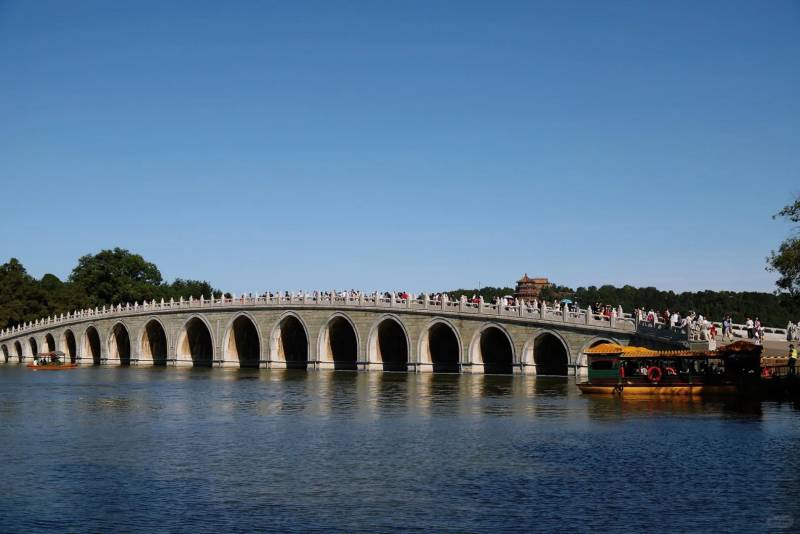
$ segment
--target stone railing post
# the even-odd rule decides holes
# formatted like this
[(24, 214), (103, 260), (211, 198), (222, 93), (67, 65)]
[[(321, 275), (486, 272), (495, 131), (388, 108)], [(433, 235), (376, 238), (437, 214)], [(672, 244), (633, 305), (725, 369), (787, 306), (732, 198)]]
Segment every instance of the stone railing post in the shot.
[(562, 319), (565, 323), (568, 319), (569, 311), (568, 305), (567, 303), (563, 303), (562, 312)]
[(586, 310), (585, 311), (585, 324), (590, 324), (590, 319), (592, 311), (590, 306), (587, 306)]

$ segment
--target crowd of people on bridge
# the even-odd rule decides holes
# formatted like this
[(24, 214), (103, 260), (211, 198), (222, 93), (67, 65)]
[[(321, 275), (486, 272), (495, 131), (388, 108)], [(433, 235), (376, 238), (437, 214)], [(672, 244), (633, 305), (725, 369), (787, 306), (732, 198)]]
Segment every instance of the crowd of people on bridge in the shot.
[[(625, 314), (620, 306), (596, 302), (585, 307), (592, 315), (610, 319), (623, 318), (648, 325), (652, 328), (664, 328), (686, 334), (693, 340), (714, 340), (720, 333), (723, 342), (732, 342), (734, 338), (734, 325), (731, 315), (726, 315), (720, 323), (710, 321), (700, 313), (692, 311), (685, 313), (667, 309), (661, 310), (641, 308), (635, 308), (632, 314)], [(454, 299), (444, 292), (422, 293), (415, 295), (403, 290), (398, 290), (391, 292), (377, 292), (369, 294), (353, 289), (341, 291), (316, 291), (312, 293), (265, 292), (257, 297), (266, 298), (291, 298), (303, 295), (309, 295), (316, 299), (327, 300), (358, 300), (362, 297), (367, 296), (402, 302), (410, 300), (428, 301), (434, 304), (457, 302), (477, 306), (485, 302), (480, 294), (474, 293), (470, 296), (463, 294)], [(545, 309), (555, 310), (559, 312), (565, 311), (577, 314), (582, 311), (578, 302), (568, 299), (539, 300), (535, 298), (527, 302), (510, 295), (494, 298), (492, 304), (509, 309), (524, 305), (529, 311)], [(747, 338), (758, 344), (763, 344), (765, 336), (765, 329), (759, 318), (747, 317), (743, 326)], [(796, 323), (789, 323), (786, 329), (786, 341), (800, 340), (800, 321)], [(242, 294), (240, 299), (253, 298), (253, 294)]]
[[(688, 335), (691, 340), (715, 340), (718, 334), (717, 324), (709, 320), (700, 313), (692, 311), (682, 314), (677, 311), (647, 309), (637, 308), (633, 311), (638, 323), (646, 323), (653, 328), (667, 328), (672, 331), (680, 332)], [(733, 323), (730, 316), (726, 316), (722, 322), (722, 339), (733, 341)]]
[[(693, 340), (715, 340), (720, 333), (723, 342), (732, 342), (734, 338), (734, 323), (731, 315), (726, 315), (721, 322), (717, 323), (706, 318), (702, 314), (691, 311), (683, 315), (676, 311), (671, 311), (667, 309), (662, 311), (650, 309), (637, 308), (634, 312), (637, 321), (648, 324), (653, 328), (664, 328), (688, 334), (689, 338)], [(766, 334), (765, 327), (758, 317), (747, 317), (743, 327), (744, 332), (739, 335), (744, 335), (755, 344), (763, 345)], [(790, 322), (787, 328), (786, 339), (790, 341), (800, 338), (800, 328)]]

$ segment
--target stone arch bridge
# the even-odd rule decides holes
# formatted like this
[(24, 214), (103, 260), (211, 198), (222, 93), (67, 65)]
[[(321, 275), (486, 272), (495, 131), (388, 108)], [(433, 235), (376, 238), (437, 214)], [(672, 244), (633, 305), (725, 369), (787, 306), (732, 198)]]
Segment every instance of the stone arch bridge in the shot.
[(606, 317), (583, 310), (523, 305), (510, 306), (460, 301), (432, 301), (426, 297), (404, 299), (394, 295), (366, 295), (280, 294), (269, 296), (151, 302), (82, 311), (40, 320), (0, 332), (0, 361), (21, 364), (40, 352), (62, 351), (71, 362), (92, 365), (151, 365), (272, 368), (320, 368), (362, 370), (505, 373), (552, 375), (585, 374), (584, 349), (606, 340), (627, 345), (636, 334), (636, 324), (630, 316)]

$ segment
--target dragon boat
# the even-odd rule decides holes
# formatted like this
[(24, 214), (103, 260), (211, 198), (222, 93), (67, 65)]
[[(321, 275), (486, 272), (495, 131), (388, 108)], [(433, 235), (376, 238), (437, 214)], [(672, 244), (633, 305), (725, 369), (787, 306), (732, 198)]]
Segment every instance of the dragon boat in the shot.
[(743, 341), (737, 342), (708, 351), (676, 350), (654, 350), (642, 347), (603, 343), (585, 351), (588, 367), (588, 380), (577, 385), (582, 393), (631, 396), (724, 396), (757, 394), (759, 390), (762, 346)]

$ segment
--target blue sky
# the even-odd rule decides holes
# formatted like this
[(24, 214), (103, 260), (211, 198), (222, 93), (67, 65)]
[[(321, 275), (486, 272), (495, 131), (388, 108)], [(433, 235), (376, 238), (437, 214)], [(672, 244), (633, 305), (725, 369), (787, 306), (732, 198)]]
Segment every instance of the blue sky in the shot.
[(679, 290), (718, 289), (773, 290), (774, 275), (764, 271), (765, 256), (788, 235), (791, 227), (770, 217), (800, 192), (800, 12), (797, 2), (343, 2), (0, 2), (0, 260), (17, 256), (36, 277), (49, 272), (65, 278), (80, 255), (120, 245), (157, 263), (165, 277), (201, 278), (229, 291), (331, 287), (434, 289), (510, 284), (526, 271), (570, 286), (630, 283)]

